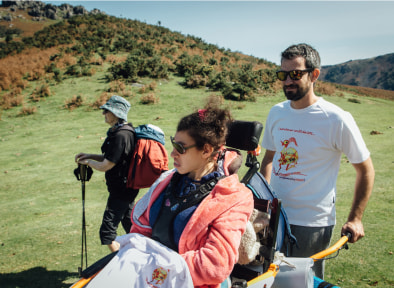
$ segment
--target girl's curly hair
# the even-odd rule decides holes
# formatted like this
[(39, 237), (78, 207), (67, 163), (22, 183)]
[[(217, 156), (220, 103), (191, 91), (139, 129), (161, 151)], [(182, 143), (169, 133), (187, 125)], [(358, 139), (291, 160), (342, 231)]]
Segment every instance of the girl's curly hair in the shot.
[(205, 144), (209, 144), (217, 151), (225, 144), (228, 131), (228, 127), (231, 121), (233, 120), (230, 111), (226, 108), (224, 109), (220, 108), (223, 99), (219, 96), (214, 95), (209, 97), (207, 103), (204, 108), (182, 118), (178, 124), (177, 131), (185, 131), (195, 140), (197, 149), (202, 149)]

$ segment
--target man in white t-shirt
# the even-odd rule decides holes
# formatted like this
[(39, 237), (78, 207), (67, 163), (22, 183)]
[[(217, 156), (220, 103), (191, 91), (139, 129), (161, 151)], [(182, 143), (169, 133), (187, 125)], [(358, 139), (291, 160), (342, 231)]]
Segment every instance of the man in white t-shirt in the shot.
[[(266, 150), (261, 167), (261, 172), (281, 199), (291, 225), (292, 233), (297, 239), (297, 245), (289, 243), (283, 247), (288, 256), (297, 257), (308, 257), (329, 247), (335, 220), (336, 183), (342, 154), (343, 152), (356, 170), (356, 178), (353, 202), (347, 221), (342, 228), (342, 233), (349, 231), (352, 235), (350, 242), (354, 243), (365, 235), (361, 220), (372, 190), (374, 181), (374, 170), (370, 155), (359, 130), (351, 114), (315, 95), (314, 90), (314, 84), (320, 75), (320, 57), (317, 51), (306, 43), (291, 46), (282, 52), (281, 65), (281, 70), (277, 72), (278, 79), (282, 81), (283, 90), (288, 100), (274, 106), (269, 113), (266, 123), (262, 145)], [(324, 262), (315, 262), (314, 269), (316, 276), (323, 278), (324, 274)]]

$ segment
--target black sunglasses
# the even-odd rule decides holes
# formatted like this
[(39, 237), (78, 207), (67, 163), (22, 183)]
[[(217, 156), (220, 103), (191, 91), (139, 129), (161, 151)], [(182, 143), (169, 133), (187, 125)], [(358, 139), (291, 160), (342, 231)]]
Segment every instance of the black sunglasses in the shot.
[(276, 72), (277, 78), (281, 81), (285, 81), (287, 78), (287, 76), (290, 76), (290, 79), (295, 80), (300, 80), (303, 76), (306, 73), (311, 72), (315, 69), (310, 68), (310, 69), (301, 70), (285, 71), (278, 71)]
[(180, 143), (174, 141), (174, 139), (171, 135), (170, 137), (173, 148), (175, 148), (175, 149), (178, 153), (183, 154), (190, 148), (192, 148), (197, 146), (196, 144), (186, 147), (184, 147), (184, 145)]

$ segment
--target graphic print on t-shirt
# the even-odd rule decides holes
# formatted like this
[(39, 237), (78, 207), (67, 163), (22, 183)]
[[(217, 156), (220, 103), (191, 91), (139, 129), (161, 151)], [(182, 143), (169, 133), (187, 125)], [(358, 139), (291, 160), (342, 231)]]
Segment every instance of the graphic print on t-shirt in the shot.
[(299, 157), (297, 149), (298, 145), (295, 137), (291, 137), (280, 142), (283, 148), (280, 153), (280, 158), (278, 159), (279, 167), (278, 171), (276, 171), (274, 166), (274, 175), (290, 180), (299, 181), (305, 181), (305, 178), (294, 178), (294, 176), (307, 176), (299, 172), (291, 172), (291, 169), (296, 168), (298, 161)]
[(282, 151), (280, 153), (279, 165), (279, 169), (278, 173), (282, 168), (282, 164), (285, 167), (286, 171), (287, 171), (292, 168), (296, 167), (298, 160), (298, 154), (297, 150), (293, 147), (292, 146), (288, 146), (292, 143), (294, 143), (294, 146), (298, 146), (295, 138), (293, 137), (292, 137), (286, 140), (282, 141), (281, 142), (281, 143), (283, 147)]

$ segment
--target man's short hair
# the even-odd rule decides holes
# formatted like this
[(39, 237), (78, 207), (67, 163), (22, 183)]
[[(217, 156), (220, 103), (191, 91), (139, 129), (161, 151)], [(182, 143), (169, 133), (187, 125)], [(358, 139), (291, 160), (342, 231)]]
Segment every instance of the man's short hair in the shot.
[(316, 49), (309, 45), (304, 43), (299, 44), (293, 45), (289, 47), (284, 51), (281, 54), (282, 59), (286, 59), (291, 60), (297, 57), (302, 57), (306, 60), (305, 61), (306, 68), (319, 69), (321, 68), (321, 62), (319, 54)]

